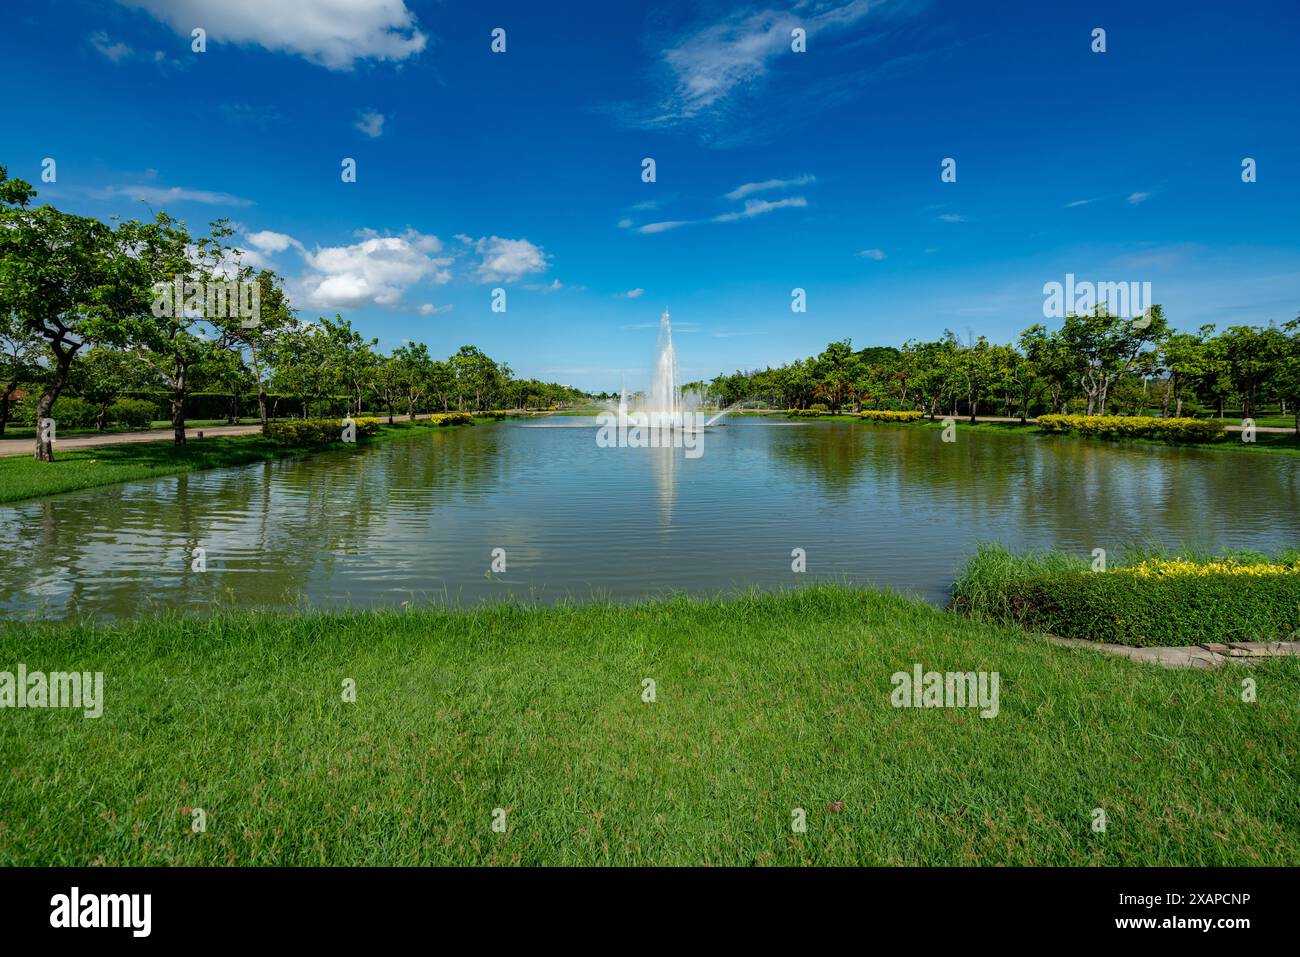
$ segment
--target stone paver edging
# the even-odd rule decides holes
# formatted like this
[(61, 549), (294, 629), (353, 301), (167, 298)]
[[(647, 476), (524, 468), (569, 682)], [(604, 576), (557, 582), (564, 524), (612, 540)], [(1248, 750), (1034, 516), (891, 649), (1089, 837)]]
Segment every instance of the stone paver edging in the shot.
[(1290, 656), (1300, 656), (1300, 641), (1212, 643), (1190, 646), (1174, 646), (1136, 647), (1046, 635), (1045, 638), (1053, 643), (1073, 647), (1081, 647), (1128, 658), (1137, 661), (1171, 667), (1217, 668), (1226, 663), (1246, 664), (1263, 659)]

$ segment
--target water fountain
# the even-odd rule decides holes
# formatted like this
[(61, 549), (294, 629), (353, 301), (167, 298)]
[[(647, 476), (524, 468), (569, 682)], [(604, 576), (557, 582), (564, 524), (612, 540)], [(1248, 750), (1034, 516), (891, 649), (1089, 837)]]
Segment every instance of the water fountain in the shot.
[(682, 392), (669, 312), (666, 308), (661, 315), (655, 356), (651, 372), (651, 381), (648, 391), (629, 400), (625, 385), (622, 390), (617, 410), (620, 423), (628, 421), (629, 410), (633, 415), (642, 414), (649, 428), (695, 431), (714, 424), (735, 407), (724, 409), (705, 422), (702, 411), (707, 398), (695, 389)]

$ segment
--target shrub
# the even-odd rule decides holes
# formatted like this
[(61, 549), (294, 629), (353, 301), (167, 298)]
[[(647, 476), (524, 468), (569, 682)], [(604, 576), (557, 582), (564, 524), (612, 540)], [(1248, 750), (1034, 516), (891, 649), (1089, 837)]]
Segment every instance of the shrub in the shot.
[[(50, 416), (56, 422), (56, 434), (68, 430), (94, 428), (97, 417), (97, 408), (77, 396), (64, 395), (55, 400)], [(30, 394), (12, 405), (10, 421), (15, 425), (32, 428), (36, 426), (37, 395)]]
[[(265, 436), (276, 444), (288, 447), (310, 447), (342, 442), (343, 419), (293, 419), (268, 423)], [(354, 418), (357, 441), (371, 437), (379, 433), (380, 423), (377, 418)]]
[(826, 412), (826, 407), (821, 404), (802, 409), (791, 409), (787, 410), (787, 417), (818, 417)]
[(432, 415), (427, 421), (431, 425), (441, 427), (456, 425), (462, 425), (473, 424), (474, 415), (468, 412), (456, 411), (458, 412), (437, 413)]
[(968, 564), (953, 588), (953, 608), (975, 616), (1013, 622), (1032, 630), (1073, 638), (1134, 646), (1193, 645), (1216, 642), (1294, 640), (1300, 630), (1300, 563), (1295, 557), (1268, 559), (1258, 556), (1171, 559), (1147, 558), (1133, 564), (1118, 564), (1103, 572), (1091, 572), (1085, 559), (1055, 553), (1015, 556), (998, 546), (984, 546)]
[(808, 411), (823, 415), (829, 411), (828, 406), (822, 403), (813, 403), (808, 406)]
[(1167, 418), (1135, 416), (1042, 415), (1037, 418), (1039, 429), (1055, 434), (1072, 433), (1105, 438), (1152, 438), (1174, 442), (1205, 442), (1220, 438), (1223, 433), (1223, 425), (1220, 421), (1185, 418)]
[(901, 411), (885, 410), (865, 410), (859, 413), (861, 418), (873, 421), (896, 422), (914, 422), (922, 418), (923, 412), (914, 410)]
[(478, 413), (479, 416), (499, 421), (506, 419), (508, 412), (501, 410), (491, 410), (487, 411), (483, 411)]
[(151, 425), (158, 413), (156, 405), (147, 399), (118, 399), (108, 408), (108, 418), (110, 422), (131, 428), (147, 428)]

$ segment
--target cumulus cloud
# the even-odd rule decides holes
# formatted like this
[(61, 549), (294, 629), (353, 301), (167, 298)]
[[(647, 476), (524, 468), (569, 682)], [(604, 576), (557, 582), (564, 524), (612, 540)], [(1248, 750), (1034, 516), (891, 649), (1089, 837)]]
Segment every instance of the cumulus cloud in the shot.
[(511, 282), (531, 274), (543, 272), (549, 267), (548, 258), (542, 248), (524, 239), (506, 239), (494, 235), (474, 241), (473, 248), (482, 257), (477, 269), (478, 278), (483, 282)]
[(354, 126), (368, 137), (377, 138), (382, 135), (385, 118), (383, 114), (371, 110), (363, 113)]
[(317, 248), (303, 253), (310, 272), (300, 281), (308, 303), (319, 308), (343, 308), (367, 305), (398, 306), (406, 289), (417, 281), (430, 281), (441, 284), (451, 280), (451, 258), (434, 256), (443, 249), (439, 238), (409, 229), (403, 234), (385, 237), (372, 230), (361, 231), (361, 241), (349, 245)]
[(248, 244), (258, 251), (269, 254), (274, 254), (282, 252), (291, 247), (303, 250), (302, 244), (290, 235), (269, 230), (244, 234)]
[(644, 294), (645, 290), (641, 288), (634, 288), (626, 292), (625, 295), (628, 299), (636, 299)]
[(432, 303), (425, 303), (419, 307), (418, 312), (423, 315), (428, 315), (446, 313), (453, 311), (455, 305), (449, 304), (435, 307)]
[(428, 39), (418, 28), (415, 16), (402, 0), (252, 0), (119, 0), (123, 5), (147, 11), (187, 39), (195, 26), (203, 26), (211, 41), (258, 45), (268, 50), (293, 54), (330, 69), (350, 70), (359, 59), (401, 61), (423, 52)]

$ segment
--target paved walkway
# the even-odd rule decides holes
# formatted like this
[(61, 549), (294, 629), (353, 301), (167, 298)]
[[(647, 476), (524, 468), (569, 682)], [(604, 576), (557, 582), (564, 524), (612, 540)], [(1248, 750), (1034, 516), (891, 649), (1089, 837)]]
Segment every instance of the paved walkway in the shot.
[[(174, 431), (170, 428), (136, 432), (73, 436), (65, 438), (56, 438), (54, 445), (56, 456), (59, 451), (113, 445), (173, 441)], [(188, 428), (186, 432), (187, 440), (197, 439), (200, 432), (205, 436), (233, 436), (254, 434), (260, 432), (260, 424), (245, 425), (211, 426), (200, 428)], [(34, 454), (35, 438), (0, 439), (0, 457)]]
[(1268, 658), (1291, 656), (1300, 656), (1300, 642), (1249, 642), (1184, 646), (1137, 647), (1050, 636), (1046, 639), (1056, 644), (1089, 649), (1128, 658), (1132, 660), (1172, 667), (1217, 668), (1227, 663), (1246, 664)]

